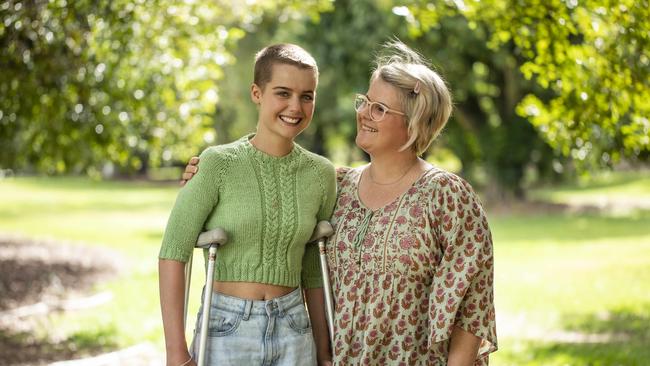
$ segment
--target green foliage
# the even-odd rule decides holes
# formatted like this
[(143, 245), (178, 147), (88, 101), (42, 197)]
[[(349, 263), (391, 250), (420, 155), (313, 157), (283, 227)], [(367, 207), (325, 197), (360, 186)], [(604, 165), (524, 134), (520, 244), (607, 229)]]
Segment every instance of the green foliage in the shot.
[(0, 157), (0, 166), (38, 171), (47, 173), (82, 172), (97, 175), (101, 169), (112, 166), (124, 172), (144, 171), (150, 165), (156, 166), (187, 158), (196, 152), (197, 147), (215, 141), (215, 132), (211, 127), (220, 98), (217, 82), (223, 77), (223, 66), (233, 62), (232, 52), (238, 40), (265, 14), (280, 6), (275, 15), (289, 18), (302, 10), (315, 20), (319, 12), (328, 9), (330, 1), (320, 0), (307, 1), (257, 2), (250, 5), (227, 1), (202, 2), (173, 0), (159, 0), (154, 5), (145, 1), (27, 1), (11, 0), (0, 4), (0, 92), (0, 143), (3, 147)]
[(312, 125), (299, 139), (300, 144), (341, 164), (354, 164), (366, 158), (353, 144), (356, 130), (351, 100), (354, 93), (366, 90), (372, 57), (380, 44), (395, 35), (423, 53), (446, 78), (452, 90), (456, 106), (451, 122), (425, 158), (449, 150), (461, 160), (461, 173), (476, 183), (495, 188), (491, 198), (501, 198), (506, 191), (521, 196), (528, 183), (558, 176), (566, 162), (576, 162), (579, 168), (613, 164), (621, 160), (646, 160), (650, 157), (649, 32), (647, 1), (528, 1), (512, 3), (506, 0), (410, 2), (357, 0), (263, 1), (248, 2), (159, 0), (153, 3), (142, 1), (27, 1), (9, 0), (0, 4), (0, 167), (48, 173), (86, 173), (98, 177), (101, 171), (142, 172), (149, 168), (182, 163), (207, 145), (230, 141), (254, 129), (257, 114), (249, 99), (253, 53), (271, 42), (292, 42), (300, 44), (315, 55), (321, 70), (316, 114)]
[(524, 61), (520, 69), (527, 79), (531, 79), (551, 93), (550, 97), (531, 93), (518, 104), (517, 113), (531, 121), (552, 146), (584, 167), (607, 165), (618, 162), (624, 157), (630, 159), (647, 158), (650, 151), (650, 51), (650, 7), (647, 1), (620, 0), (614, 1), (540, 1), (514, 2), (498, 0), (468, 2), (462, 12), (470, 20), (484, 24), (490, 33), (490, 46), (495, 49), (505, 45), (514, 45), (515, 51)]
[(491, 199), (501, 199), (505, 192), (511, 192), (518, 196), (523, 196), (523, 182), (526, 169), (534, 169), (541, 176), (554, 175), (549, 165), (553, 157), (549, 147), (527, 121), (514, 113), (515, 106), (522, 96), (535, 90), (534, 85), (525, 81), (517, 70), (518, 60), (507, 47), (494, 50), (487, 46), (487, 31), (482, 25), (473, 23), (458, 14), (452, 14), (452, 9), (436, 9), (426, 12), (419, 9), (419, 16), (425, 19), (436, 19), (430, 12), (439, 11), (446, 15), (440, 18), (433, 24), (412, 20), (409, 24), (412, 33), (418, 37), (415, 41), (419, 49), (432, 49), (431, 57), (447, 79), (454, 95), (455, 107), (454, 115), (443, 136), (445, 143), (463, 160), (464, 174), (477, 180), (483, 170), (487, 177), (482, 183), (492, 188), (488, 191)]

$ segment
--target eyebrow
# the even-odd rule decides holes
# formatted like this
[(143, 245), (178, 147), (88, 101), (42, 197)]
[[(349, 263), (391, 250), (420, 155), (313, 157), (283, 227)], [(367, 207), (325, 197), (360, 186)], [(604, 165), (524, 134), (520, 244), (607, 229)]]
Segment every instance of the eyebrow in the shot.
[[(292, 91), (293, 91), (293, 89), (286, 87), (281, 86), (277, 86), (272, 88), (274, 90)], [(314, 91), (312, 90), (302, 91), (303, 95), (305, 93), (310, 94), (314, 94)]]
[(379, 101), (375, 101), (370, 98), (369, 97), (367, 94), (362, 94), (371, 102), (378, 103), (389, 109), (395, 109), (391, 107), (389, 107), (386, 103)]

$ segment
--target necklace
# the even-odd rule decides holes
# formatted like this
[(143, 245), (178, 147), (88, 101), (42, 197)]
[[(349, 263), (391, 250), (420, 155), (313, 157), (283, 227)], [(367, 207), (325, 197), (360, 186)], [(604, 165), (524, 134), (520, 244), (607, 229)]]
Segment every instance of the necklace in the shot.
[(412, 163), (410, 167), (396, 180), (388, 183), (382, 183), (376, 182), (373, 176), (372, 171), (372, 165), (368, 166), (369, 177), (372, 183), (378, 185), (384, 186), (393, 185), (401, 181), (412, 168), (417, 164), (418, 160), (416, 159), (414, 163)]

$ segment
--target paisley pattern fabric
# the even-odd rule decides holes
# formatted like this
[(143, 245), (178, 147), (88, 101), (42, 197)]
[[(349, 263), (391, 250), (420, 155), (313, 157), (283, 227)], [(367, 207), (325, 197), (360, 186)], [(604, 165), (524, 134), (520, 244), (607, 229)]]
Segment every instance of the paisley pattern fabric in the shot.
[(340, 365), (446, 365), (450, 335), (455, 325), (483, 339), (476, 365), (487, 365), (487, 355), (497, 347), (493, 298), (493, 260), (491, 235), (485, 215), (478, 198), (468, 183), (457, 176), (436, 168), (428, 169), (406, 192), (384, 207), (374, 210), (365, 207), (358, 196), (358, 183), (364, 167), (339, 170), (337, 204), (332, 219), (336, 231), (328, 243), (328, 261), (336, 309), (335, 316), (334, 364)]

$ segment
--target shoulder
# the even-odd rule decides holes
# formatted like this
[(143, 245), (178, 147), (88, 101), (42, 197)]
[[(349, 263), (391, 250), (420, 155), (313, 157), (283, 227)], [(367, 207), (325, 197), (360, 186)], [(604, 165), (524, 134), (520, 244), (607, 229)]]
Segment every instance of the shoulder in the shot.
[[(355, 168), (352, 168), (348, 166), (342, 166), (336, 168), (336, 183), (340, 186), (343, 182), (350, 172), (356, 172)], [(357, 170), (359, 169), (358, 167)]]
[(301, 156), (312, 166), (316, 168), (319, 172), (327, 172), (333, 176), (335, 173), (335, 169), (332, 163), (328, 159), (324, 157), (314, 153), (296, 144), (296, 147)]
[(333, 164), (326, 158), (310, 151), (297, 144), (296, 143), (296, 148), (301, 155), (305, 159), (311, 163), (317, 166), (334, 170)]
[(342, 180), (345, 175), (347, 175), (353, 168), (345, 166), (341, 166), (336, 168), (337, 179), (340, 180)]
[(235, 141), (227, 144), (211, 146), (207, 148), (201, 153), (199, 157), (200, 159), (199, 164), (203, 163), (207, 165), (220, 165), (231, 161), (241, 155), (241, 149), (242, 145), (241, 141)]
[(426, 174), (425, 178), (428, 186), (438, 191), (454, 193), (474, 193), (472, 186), (465, 180), (461, 177), (455, 174), (433, 166)]

